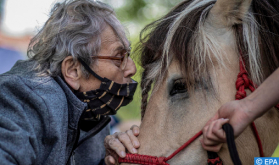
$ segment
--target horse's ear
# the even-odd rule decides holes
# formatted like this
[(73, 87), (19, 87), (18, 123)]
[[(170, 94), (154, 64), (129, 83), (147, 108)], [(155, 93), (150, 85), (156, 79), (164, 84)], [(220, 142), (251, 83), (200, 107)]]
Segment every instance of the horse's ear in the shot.
[(217, 1), (211, 10), (210, 9), (209, 18), (208, 16), (210, 22), (215, 24), (215, 23), (219, 25), (220, 26), (231, 26), (235, 24), (240, 24), (245, 16), (247, 14), (252, 0), (217, 0)]

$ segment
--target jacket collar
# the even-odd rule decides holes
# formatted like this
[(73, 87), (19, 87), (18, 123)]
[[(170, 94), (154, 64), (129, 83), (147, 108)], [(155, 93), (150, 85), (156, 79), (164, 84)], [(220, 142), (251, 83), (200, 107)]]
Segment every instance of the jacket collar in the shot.
[[(71, 90), (65, 82), (61, 77), (55, 77), (56, 82), (59, 84), (65, 93), (67, 99), (68, 107), (69, 127), (74, 128), (72, 129), (77, 129), (80, 117), (87, 106), (87, 103), (85, 103), (79, 100)], [(101, 120), (92, 128), (90, 128), (86, 134), (80, 138), (80, 140), (77, 146), (76, 147), (83, 143), (86, 140), (95, 135), (103, 129), (111, 120), (112, 119), (108, 116), (105, 116), (101, 118)]]
[(79, 100), (68, 86), (63, 79), (59, 76), (54, 78), (59, 85), (60, 85), (64, 92), (67, 99), (68, 108), (69, 126), (76, 129), (78, 125), (79, 119), (84, 110), (87, 106), (87, 104)]

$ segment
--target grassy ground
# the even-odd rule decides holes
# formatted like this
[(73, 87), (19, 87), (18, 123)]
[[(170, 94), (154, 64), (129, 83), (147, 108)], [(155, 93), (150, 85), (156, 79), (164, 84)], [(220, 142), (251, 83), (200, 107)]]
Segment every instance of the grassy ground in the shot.
[(278, 145), (272, 156), (273, 157), (279, 157), (279, 145)]

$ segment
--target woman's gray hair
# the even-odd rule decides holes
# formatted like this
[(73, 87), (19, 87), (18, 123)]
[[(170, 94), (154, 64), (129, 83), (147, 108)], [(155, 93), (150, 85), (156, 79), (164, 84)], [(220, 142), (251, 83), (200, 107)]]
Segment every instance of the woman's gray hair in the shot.
[[(68, 56), (72, 56), (75, 62), (76, 62), (79, 57), (89, 65), (93, 63), (91, 56), (98, 54), (101, 46), (101, 34), (106, 26), (111, 26), (122, 42), (127, 40), (123, 26), (116, 17), (113, 9), (109, 6), (101, 2), (88, 0), (67, 0), (64, 2), (55, 4), (50, 13), (50, 17), (35, 37), (31, 41), (28, 48), (27, 55), (32, 60), (36, 61), (35, 69), (38, 70), (40, 75), (49, 75), (54, 77), (61, 75), (61, 62)], [(88, 74), (82, 66), (83, 73), (88, 76)]]

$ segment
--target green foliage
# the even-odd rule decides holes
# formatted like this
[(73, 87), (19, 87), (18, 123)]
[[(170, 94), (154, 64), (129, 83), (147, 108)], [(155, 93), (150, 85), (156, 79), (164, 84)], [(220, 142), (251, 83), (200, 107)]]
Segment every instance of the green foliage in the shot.
[(1, 23), (3, 15), (4, 9), (4, 0), (0, 0), (0, 23)]

